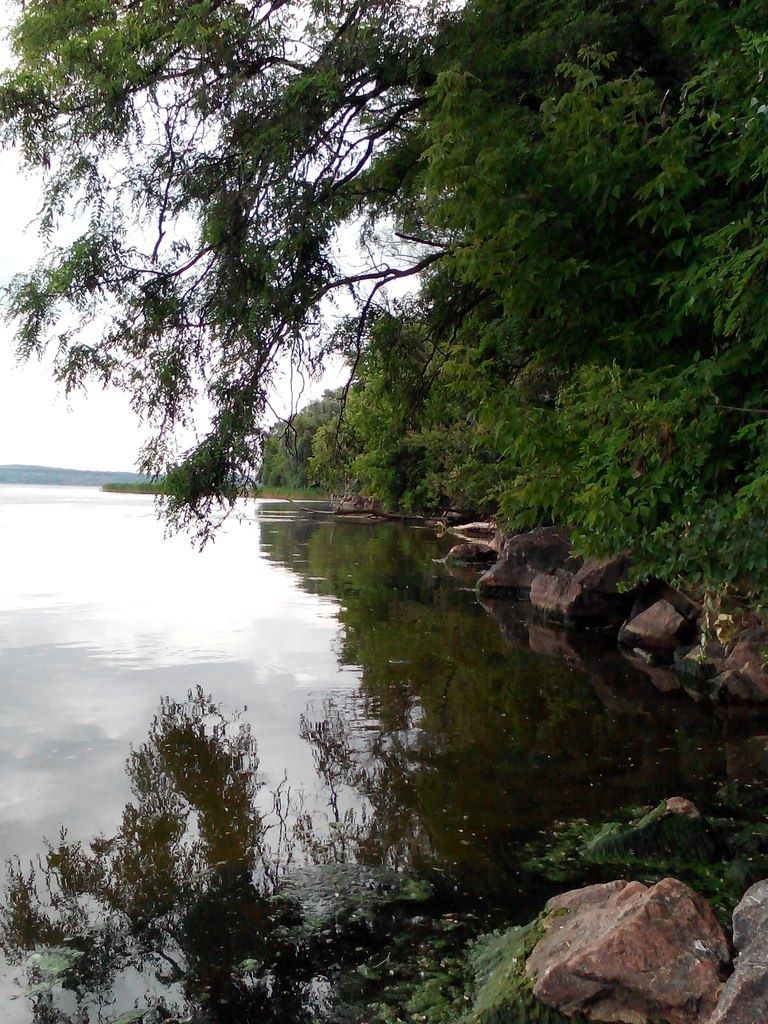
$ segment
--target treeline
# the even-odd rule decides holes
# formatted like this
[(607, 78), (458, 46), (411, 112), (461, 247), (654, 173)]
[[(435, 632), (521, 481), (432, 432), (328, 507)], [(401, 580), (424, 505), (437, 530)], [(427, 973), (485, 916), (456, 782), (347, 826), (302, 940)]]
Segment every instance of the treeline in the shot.
[(260, 477), (261, 488), (284, 488), (290, 491), (306, 491), (321, 487), (320, 475), (315, 469), (313, 459), (313, 448), (318, 431), (325, 427), (339, 424), (342, 412), (342, 390), (328, 390), (321, 398), (310, 403), (288, 419), (278, 421), (264, 438)]
[(354, 479), (365, 493), (401, 510), (426, 511), (452, 504), (498, 513), (511, 529), (552, 522), (571, 526), (581, 548), (598, 554), (632, 548), (638, 571), (745, 590), (764, 590), (768, 553), (768, 288), (768, 6), (760, 2), (701, 0), (634, 2), (473, 0), (442, 41), (440, 69), (427, 91), (425, 114), (411, 146), (417, 169), (399, 188), (407, 234), (423, 238), (437, 258), (416, 292), (367, 317), (361, 359), (352, 344), (360, 319), (346, 325), (357, 368), (340, 445), (325, 431), (316, 439), (316, 470), (325, 482)]
[[(62, 250), (49, 246), (40, 266), (13, 284), (10, 301), (23, 354), (40, 352), (63, 303), (88, 333), (98, 321), (108, 325), (98, 341), (65, 318), (55, 336), (58, 377), (73, 388), (90, 379), (124, 386), (155, 431), (145, 449), (144, 470), (167, 481), (171, 521), (205, 531), (215, 501), (230, 501), (262, 471), (260, 443), (270, 387), (284, 357), (310, 370), (341, 353), (354, 374), (341, 425), (298, 420), (267, 442), (263, 470), (270, 479), (358, 489), (401, 511), (425, 511), (451, 504), (494, 513), (511, 529), (553, 522), (570, 527), (580, 550), (594, 554), (632, 548), (637, 572), (766, 594), (768, 572), (768, 6), (761, 0), (471, 0), (461, 7), (447, 0), (251, 4), (240, 0), (164, 5), (56, 0), (25, 5), (13, 34), (16, 62), (0, 88), (0, 120), (32, 168), (49, 173), (42, 225), (50, 237), (70, 200), (87, 205), (86, 232)], [(186, 424), (202, 389), (211, 414), (193, 447), (177, 457), (173, 433)], [(358, 262), (339, 257), (339, 238), (354, 225), (362, 230)], [(128, 213), (155, 230), (141, 251)], [(413, 288), (396, 298), (388, 285), (405, 279)], [(295, 47), (297, 25), (306, 33), (307, 47)], [(340, 324), (324, 313), (352, 309)]]

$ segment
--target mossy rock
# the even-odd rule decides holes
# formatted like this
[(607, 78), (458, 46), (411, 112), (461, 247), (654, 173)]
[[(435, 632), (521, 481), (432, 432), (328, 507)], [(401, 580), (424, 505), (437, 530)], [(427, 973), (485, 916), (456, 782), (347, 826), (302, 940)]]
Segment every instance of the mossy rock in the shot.
[(663, 800), (658, 806), (639, 819), (629, 823), (609, 822), (585, 845), (583, 852), (585, 858), (595, 863), (671, 862), (689, 864), (709, 864), (719, 857), (715, 835), (707, 821), (701, 815), (682, 813), (670, 809), (668, 800)]
[(460, 1024), (588, 1024), (582, 1015), (568, 1018), (541, 1003), (534, 997), (531, 982), (524, 972), (525, 961), (543, 934), (544, 918), (539, 918), (530, 924), (487, 936), (476, 943), (470, 953), (470, 964), (475, 977), (475, 997), (471, 1008), (463, 1017)]

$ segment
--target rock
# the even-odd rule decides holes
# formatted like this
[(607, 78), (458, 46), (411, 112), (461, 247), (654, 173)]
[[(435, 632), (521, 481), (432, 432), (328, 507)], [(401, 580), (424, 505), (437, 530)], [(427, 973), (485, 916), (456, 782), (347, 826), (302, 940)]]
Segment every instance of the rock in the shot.
[(701, 607), (689, 597), (683, 593), (662, 580), (652, 578), (637, 588), (635, 594), (631, 617), (635, 617), (660, 600), (665, 600), (681, 615), (693, 623), (700, 617), (702, 611)]
[(585, 845), (584, 853), (587, 858), (598, 863), (654, 862), (669, 860), (688, 863), (710, 863), (717, 858), (717, 848), (713, 832), (694, 804), (680, 796), (664, 800), (646, 815), (630, 823), (611, 822), (605, 825), (596, 836)]
[(668, 877), (650, 888), (639, 882), (619, 881), (567, 893), (548, 902), (545, 934), (526, 961), (525, 972), (533, 981), (533, 994), (543, 1003), (568, 1017), (581, 1013), (589, 1020), (621, 1022), (628, 1024), (704, 1024), (716, 1005), (730, 958), (728, 941), (709, 904), (679, 881)]
[(531, 603), (535, 609), (546, 617), (561, 621), (573, 620), (583, 593), (582, 589), (571, 574), (561, 576), (539, 573), (533, 579), (531, 583), (530, 596)]
[(528, 591), (535, 575), (542, 572), (549, 573), (562, 566), (570, 555), (570, 543), (568, 531), (554, 527), (545, 527), (511, 537), (503, 543), (498, 562), (478, 580), (478, 589), (481, 594), (493, 596), (521, 594)]
[(725, 669), (735, 671), (745, 684), (743, 689), (746, 699), (761, 701), (768, 700), (768, 665), (766, 665), (765, 653), (768, 648), (768, 639), (760, 629), (752, 636), (742, 634), (735, 639), (729, 650), (725, 665)]
[(762, 880), (751, 887), (744, 896), (734, 911), (733, 920), (733, 941), (736, 952), (741, 955), (760, 942), (768, 948), (768, 880)]
[(714, 679), (714, 677), (721, 673), (724, 667), (722, 661), (709, 656), (697, 645), (688, 651), (683, 650), (675, 653), (674, 662), (674, 668), (677, 673), (690, 680), (704, 681)]
[(622, 595), (587, 588), (578, 582), (578, 577), (564, 572), (557, 575), (542, 573), (536, 575), (531, 582), (530, 601), (536, 610), (547, 618), (576, 625), (605, 624), (622, 622), (627, 610), (627, 599)]
[(751, 624), (739, 629), (727, 642), (725, 650), (726, 656), (730, 656), (736, 646), (743, 643), (748, 642), (760, 648), (765, 648), (768, 644), (768, 631), (763, 623), (751, 621)]
[(672, 651), (680, 644), (691, 638), (695, 628), (691, 622), (677, 611), (668, 601), (663, 599), (656, 602), (651, 606), (625, 622), (619, 633), (619, 641), (627, 646), (658, 651)]
[(768, 1020), (768, 880), (757, 883), (750, 888), (736, 908), (733, 917), (733, 939), (737, 954), (734, 972), (726, 984), (713, 1015), (707, 1024), (757, 1024)]
[(631, 563), (630, 553), (624, 552), (617, 555), (600, 559), (588, 559), (575, 575), (575, 581), (585, 590), (613, 594), (618, 593), (618, 584), (626, 579)]
[(458, 544), (451, 548), (446, 556), (446, 561), (465, 563), (475, 563), (484, 565), (495, 562), (497, 557), (497, 551), (487, 544), (478, 542), (470, 541)]
[(720, 694), (726, 694), (739, 700), (754, 702), (763, 699), (750, 681), (731, 669), (727, 669), (711, 679), (712, 687)]

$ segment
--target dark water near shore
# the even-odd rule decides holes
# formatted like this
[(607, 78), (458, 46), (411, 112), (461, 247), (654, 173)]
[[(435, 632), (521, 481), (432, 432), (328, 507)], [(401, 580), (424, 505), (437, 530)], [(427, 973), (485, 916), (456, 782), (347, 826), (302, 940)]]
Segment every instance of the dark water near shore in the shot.
[[(0, 991), (0, 1020), (65, 1024), (137, 1020), (151, 1006), (149, 1020), (262, 1021), (253, 981), (284, 923), (269, 898), (283, 875), (300, 865), (358, 863), (428, 877), (446, 906), (493, 919), (528, 919), (547, 889), (518, 873), (521, 848), (572, 818), (604, 821), (620, 806), (649, 804), (676, 794), (707, 804), (718, 784), (729, 778), (751, 778), (762, 771), (753, 738), (768, 734), (768, 722), (744, 711), (703, 707), (681, 693), (664, 695), (595, 639), (577, 652), (558, 634), (527, 622), (524, 608), (477, 605), (469, 577), (453, 577), (439, 561), (451, 543), (425, 530), (329, 521), (281, 503), (253, 503), (201, 554), (180, 537), (165, 542), (150, 499), (74, 489), (0, 487), (0, 703), (0, 854), (9, 861), (0, 910), (0, 938), (6, 958)], [(305, 987), (321, 1009), (328, 996), (305, 963)], [(272, 999), (279, 985), (271, 975), (265, 990)]]

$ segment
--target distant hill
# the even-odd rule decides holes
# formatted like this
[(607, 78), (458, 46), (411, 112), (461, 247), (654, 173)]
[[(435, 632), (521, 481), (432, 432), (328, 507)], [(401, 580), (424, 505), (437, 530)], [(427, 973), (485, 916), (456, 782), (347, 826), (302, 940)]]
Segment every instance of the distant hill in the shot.
[(135, 473), (81, 470), (53, 467), (26, 465), (0, 465), (0, 484), (26, 484), (72, 486), (89, 486), (98, 487), (108, 483), (145, 483), (148, 478)]

